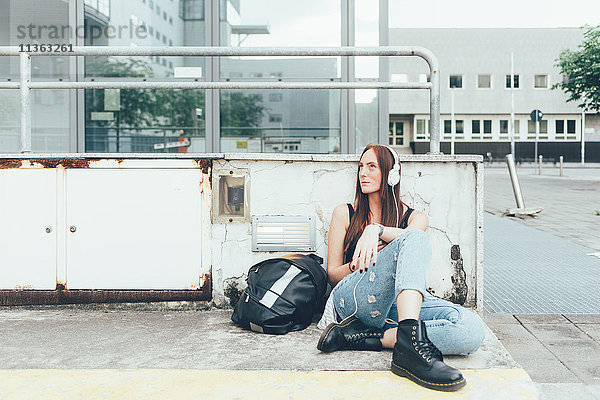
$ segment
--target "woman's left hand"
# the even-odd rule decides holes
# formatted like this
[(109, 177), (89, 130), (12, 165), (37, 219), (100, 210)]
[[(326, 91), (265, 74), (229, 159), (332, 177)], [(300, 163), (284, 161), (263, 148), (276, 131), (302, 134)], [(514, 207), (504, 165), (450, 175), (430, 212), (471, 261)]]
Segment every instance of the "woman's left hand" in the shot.
[(357, 269), (361, 272), (368, 270), (369, 265), (368, 264), (370, 259), (373, 265), (376, 265), (379, 240), (379, 227), (375, 225), (367, 225), (357, 243), (350, 266), (351, 270), (354, 271)]

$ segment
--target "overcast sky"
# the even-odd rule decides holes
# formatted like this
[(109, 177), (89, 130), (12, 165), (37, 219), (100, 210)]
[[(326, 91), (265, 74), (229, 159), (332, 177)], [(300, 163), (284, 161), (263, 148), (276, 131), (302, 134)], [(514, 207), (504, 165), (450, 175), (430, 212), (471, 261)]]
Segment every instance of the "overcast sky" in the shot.
[[(586, 24), (594, 26), (600, 25), (600, 0), (428, 0), (424, 1), (412, 0), (389, 0), (389, 28), (416, 28), (439, 27), (447, 28), (524, 27), (579, 27)], [(340, 46), (340, 0), (240, 0), (241, 21), (230, 22), (249, 24), (265, 24), (269, 26), (271, 35), (250, 35), (243, 46)], [(356, 34), (357, 45), (376, 45), (378, 38), (378, 0), (355, 0)]]
[[(500, 1), (480, 0), (429, 0), (425, 2), (410, 0), (389, 0), (390, 7), (389, 20), (390, 27), (452, 27), (463, 28), (476, 27), (480, 28), (491, 27), (578, 27), (586, 24), (595, 26), (600, 24), (600, 0), (504, 0)], [(425, 13), (428, 9), (432, 10), (429, 17), (424, 15), (420, 18), (408, 17), (408, 15), (416, 15)]]

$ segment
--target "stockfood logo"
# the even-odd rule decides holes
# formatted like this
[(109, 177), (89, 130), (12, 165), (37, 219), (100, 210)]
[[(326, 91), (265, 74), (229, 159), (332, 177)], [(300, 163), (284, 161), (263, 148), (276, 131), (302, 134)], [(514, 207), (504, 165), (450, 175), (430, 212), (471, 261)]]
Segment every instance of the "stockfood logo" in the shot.
[(128, 25), (108, 25), (104, 26), (90, 25), (80, 25), (76, 26), (68, 25), (41, 25), (37, 24), (19, 25), (16, 28), (16, 38), (23, 41), (58, 40), (67, 40), (75, 38), (96, 40), (101, 38), (114, 39), (128, 38), (129, 39), (146, 39), (148, 36), (147, 26), (143, 25), (134, 24), (132, 20)]

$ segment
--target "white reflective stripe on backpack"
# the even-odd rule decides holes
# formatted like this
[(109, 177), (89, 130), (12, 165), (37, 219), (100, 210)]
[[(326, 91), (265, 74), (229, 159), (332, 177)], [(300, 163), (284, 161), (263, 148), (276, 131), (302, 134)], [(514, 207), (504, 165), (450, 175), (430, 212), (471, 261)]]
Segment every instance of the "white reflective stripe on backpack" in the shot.
[(269, 308), (271, 308), (277, 299), (285, 290), (291, 282), (302, 270), (297, 267), (291, 264), (288, 269), (284, 275), (276, 281), (273, 285), (264, 295), (259, 302)]

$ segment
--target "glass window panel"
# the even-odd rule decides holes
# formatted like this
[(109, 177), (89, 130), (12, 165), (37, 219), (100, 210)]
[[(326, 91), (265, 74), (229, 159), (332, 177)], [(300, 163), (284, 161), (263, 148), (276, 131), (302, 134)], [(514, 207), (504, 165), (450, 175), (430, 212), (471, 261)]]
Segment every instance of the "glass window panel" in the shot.
[[(113, 8), (109, 14), (101, 15), (86, 2), (84, 13), (85, 31), (89, 33), (84, 40), (84, 45), (107, 46), (150, 46), (161, 47), (165, 45), (174, 46), (202, 46), (206, 45), (204, 18), (205, 0), (183, 0), (179, 2), (168, 0), (153, 0), (146, 4), (135, 1), (110, 2), (106, 0), (98, 0), (111, 4)], [(97, 57), (85, 57), (85, 77), (105, 76), (110, 77), (186, 78), (204, 79), (204, 59), (200, 57), (124, 57)], [(173, 19), (173, 24), (168, 23), (168, 19)]]
[(205, 96), (203, 90), (169, 90), (165, 89), (149, 90), (92, 89), (84, 91), (86, 104), (85, 119), (86, 152), (156, 152), (160, 153), (169, 152), (180, 153), (205, 151)]
[(322, 153), (340, 153), (340, 90), (291, 90), (277, 91), (282, 97), (282, 102), (270, 102), (269, 97), (273, 90), (221, 90), (220, 119), (221, 125), (220, 146), (222, 152), (270, 152)]
[[(532, 133), (534, 138), (535, 137), (536, 127), (536, 125), (534, 121), (529, 120), (528, 123), (528, 133), (529, 133), (528, 137), (530, 138), (532, 137)], [(548, 130), (548, 122), (547, 120), (544, 120), (540, 121), (539, 133), (542, 134), (547, 134)]]
[(478, 75), (478, 88), (491, 88), (491, 75), (489, 74), (482, 74)]
[(535, 89), (536, 88), (547, 88), (547, 75), (535, 75), (534, 80)]
[(455, 127), (456, 131), (455, 133), (459, 135), (464, 134), (464, 120), (456, 120), (455, 123)]
[(420, 140), (426, 139), (427, 126), (427, 120), (423, 119), (417, 119), (416, 122), (416, 139), (422, 139)]
[[(220, 32), (220, 45), (238, 47), (290, 47), (341, 46), (341, 0), (280, 0), (276, 1), (266, 0), (220, 0), (221, 23)], [(336, 78), (340, 76), (340, 57), (231, 57), (221, 59), (221, 78), (230, 78), (233, 72), (262, 72), (264, 77), (270, 77), (272, 73), (277, 73), (283, 78)]]
[[(514, 76), (513, 74), (514, 80), (514, 88), (519, 88), (519, 75), (515, 74)], [(507, 75), (506, 76), (506, 88), (511, 88), (511, 75), (509, 74)]]
[(576, 132), (576, 121), (574, 120), (567, 120), (567, 133), (570, 134), (575, 134)]
[(560, 134), (564, 134), (564, 120), (556, 120), (555, 123), (555, 133)]
[(480, 121), (478, 120), (472, 120), (472, 133), (475, 134), (480, 134)]
[(378, 99), (377, 90), (373, 89), (365, 89), (361, 90), (355, 90), (355, 113), (356, 135), (356, 152), (360, 153), (368, 143), (379, 143), (378, 133), (379, 131), (378, 104)]
[(451, 120), (444, 120), (444, 133), (446, 134), (450, 134), (451, 132)]
[(514, 131), (515, 133), (519, 133), (520, 131), (520, 122), (519, 120), (515, 120), (514, 123)]
[[(355, 16), (355, 46), (379, 46), (379, 3), (371, 0), (355, 0), (354, 6)], [(379, 75), (379, 57), (355, 57), (355, 76), (358, 78), (377, 78)]]
[(462, 75), (450, 75), (449, 80), (449, 87), (452, 88), (462, 88)]
[(483, 133), (486, 134), (491, 134), (492, 132), (492, 121), (490, 120), (484, 120), (483, 123)]
[[(0, 46), (17, 46), (21, 44), (49, 44), (56, 45), (73, 44), (75, 39), (74, 29), (69, 25), (70, 2), (59, 0), (0, 0)], [(75, 134), (70, 132), (71, 122), (74, 117), (72, 105), (75, 101), (74, 90), (51, 90), (46, 89), (31, 91), (32, 121), (32, 152), (68, 152), (74, 150), (74, 140)], [(18, 90), (1, 90), (0, 95), (0, 153), (20, 152), (20, 98)], [(34, 81), (44, 81), (71, 80), (70, 57), (34, 57), (32, 59), (32, 77)], [(19, 57), (0, 57), (0, 77), (14, 81), (19, 81)]]
[(507, 120), (500, 120), (500, 133), (503, 134), (508, 134), (509, 128), (509, 121)]

